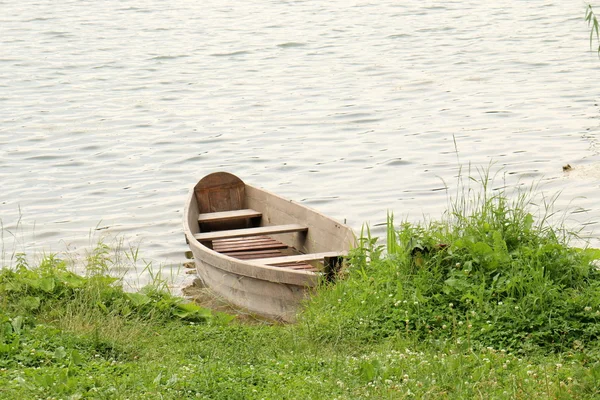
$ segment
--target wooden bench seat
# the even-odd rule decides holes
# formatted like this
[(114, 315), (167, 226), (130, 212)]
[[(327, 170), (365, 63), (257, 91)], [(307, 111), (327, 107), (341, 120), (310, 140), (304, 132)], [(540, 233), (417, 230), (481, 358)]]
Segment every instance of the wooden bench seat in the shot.
[(253, 218), (257, 218), (262, 216), (261, 212), (250, 209), (240, 209), (242, 210), (227, 211), (221, 212), (203, 213), (199, 214), (198, 221), (200, 223), (214, 222), (231, 221), (248, 219)]
[(348, 254), (344, 252), (324, 252), (322, 253), (317, 253), (303, 254), (288, 256), (275, 257), (263, 258), (258, 258), (251, 261), (255, 262), (268, 265), (278, 265), (296, 263), (301, 263), (310, 261), (314, 261), (323, 260), (327, 258), (342, 257)]
[(287, 225), (278, 225), (252, 228), (228, 230), (208, 232), (194, 234), (195, 238), (200, 241), (211, 241), (219, 239), (235, 238), (249, 236), (263, 235), (298, 232), (307, 232), (308, 227), (297, 224), (289, 224)]

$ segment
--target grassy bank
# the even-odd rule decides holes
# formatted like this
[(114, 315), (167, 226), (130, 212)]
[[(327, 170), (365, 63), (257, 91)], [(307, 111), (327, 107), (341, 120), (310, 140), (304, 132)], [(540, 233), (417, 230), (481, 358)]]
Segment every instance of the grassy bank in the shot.
[(547, 225), (545, 216), (530, 211), (531, 198), (518, 195), (513, 203), (502, 193), (492, 193), (485, 188), (478, 194), (469, 193), (453, 205), (443, 221), (424, 225), (402, 224), (395, 228), (390, 217), (386, 249), (366, 232), (336, 284), (324, 284), (306, 304), (297, 324), (289, 326), (256, 322), (249, 324), (231, 316), (187, 304), (163, 291), (159, 281), (137, 293), (125, 293), (116, 279), (108, 276), (105, 257), (88, 256), (85, 276), (70, 273), (64, 262), (51, 256), (31, 268), (23, 255), (14, 269), (0, 272), (0, 398), (92, 398), (169, 399), (192, 398), (219, 399), (288, 399), (427, 398), (431, 399), (596, 398), (600, 395), (600, 349), (597, 343), (600, 330), (600, 276), (593, 262), (598, 252), (568, 247), (568, 234)]

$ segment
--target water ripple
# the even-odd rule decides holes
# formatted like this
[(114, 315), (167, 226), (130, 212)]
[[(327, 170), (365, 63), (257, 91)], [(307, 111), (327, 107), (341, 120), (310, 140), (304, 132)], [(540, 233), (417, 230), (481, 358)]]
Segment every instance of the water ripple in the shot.
[(576, 171), (598, 162), (599, 111), (596, 92), (590, 89), (590, 78), (597, 73), (598, 58), (588, 51), (588, 34), (580, 5), (567, 2), (498, 4), (471, 0), (439, 4), (417, 1), (244, 2), (235, 6), (217, 1), (173, 3), (140, 2), (134, 7), (110, 0), (81, 4), (70, 2), (5, 2), (0, 20), (0, 171), (0, 217), (5, 228), (20, 225), (17, 242), (5, 235), (4, 249), (26, 242), (29, 249), (52, 251), (89, 246), (90, 233), (129, 236), (140, 243), (140, 252), (148, 260), (169, 265), (182, 261), (185, 247), (181, 232), (181, 211), (187, 188), (206, 173), (224, 168), (255, 184), (310, 205), (359, 229), (364, 222), (380, 225), (389, 209), (405, 219), (420, 220), (423, 215), (439, 216), (446, 207), (460, 168), (463, 175), (494, 162), (494, 169), (504, 168), (497, 186), (514, 187), (543, 180), (544, 192), (563, 191), (557, 206), (565, 207), (572, 202), (587, 212), (574, 214), (570, 222), (596, 230), (600, 219), (597, 180), (564, 175), (561, 166), (570, 163)]

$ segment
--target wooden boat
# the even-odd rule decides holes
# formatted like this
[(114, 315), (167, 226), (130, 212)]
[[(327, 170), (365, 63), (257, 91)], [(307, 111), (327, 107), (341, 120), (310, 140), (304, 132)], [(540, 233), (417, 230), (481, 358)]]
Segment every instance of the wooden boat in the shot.
[(321, 279), (333, 276), (347, 252), (354, 244), (355, 238), (351, 228), (307, 207), (245, 183), (234, 175), (224, 172), (218, 172), (203, 177), (190, 192), (184, 209), (184, 229), (187, 240), (194, 257), (197, 273), (203, 284), (216, 294), (234, 305), (264, 316), (285, 321), (294, 321), (299, 303)]

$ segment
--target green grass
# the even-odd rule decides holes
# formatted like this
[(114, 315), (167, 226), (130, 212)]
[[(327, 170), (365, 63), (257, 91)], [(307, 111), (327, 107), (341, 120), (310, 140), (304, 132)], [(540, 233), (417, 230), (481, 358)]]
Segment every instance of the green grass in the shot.
[(337, 283), (325, 283), (306, 303), (296, 325), (245, 323), (235, 317), (188, 304), (169, 294), (159, 280), (137, 293), (124, 293), (119, 279), (109, 276), (110, 252), (102, 244), (85, 259), (85, 275), (75, 275), (57, 256), (48, 256), (31, 268), (24, 255), (18, 255), (16, 267), (0, 271), (0, 398), (121, 399), (358, 399), (362, 398), (485, 399), (591, 399), (600, 397), (600, 353), (598, 345), (600, 303), (598, 271), (592, 262), (599, 252), (568, 247), (569, 233), (548, 224), (553, 215), (547, 207), (536, 213), (531, 192), (514, 196), (488, 188), (489, 176), (482, 175), (483, 188), (463, 190), (441, 222), (394, 225), (390, 215), (385, 248), (366, 230)]
[[(201, 323), (194, 323), (164, 315), (157, 319), (117, 312), (90, 319), (90, 310), (71, 313), (56, 312), (51, 316), (43, 309), (33, 313), (17, 307), (0, 317), (2, 332), (0, 359), (0, 398), (158, 398), (254, 399), (267, 398), (310, 399), (403, 398), (593, 398), (600, 370), (593, 356), (584, 353), (521, 357), (499, 350), (483, 348), (475, 351), (448, 341), (424, 343), (403, 335), (353, 346), (322, 343), (302, 335), (295, 326), (242, 325), (214, 315)], [(58, 299), (55, 308), (63, 308), (72, 302)]]

